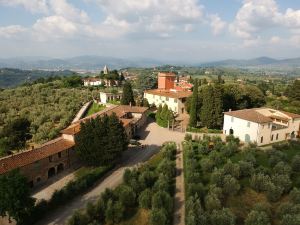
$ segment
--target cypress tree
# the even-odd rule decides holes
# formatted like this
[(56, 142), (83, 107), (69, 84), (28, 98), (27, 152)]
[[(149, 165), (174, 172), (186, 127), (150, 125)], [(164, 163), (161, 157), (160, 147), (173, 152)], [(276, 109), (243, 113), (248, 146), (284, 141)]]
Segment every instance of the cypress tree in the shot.
[(197, 126), (197, 122), (198, 106), (198, 81), (197, 78), (194, 82), (193, 92), (191, 104), (190, 109), (190, 113), (189, 126), (191, 127), (195, 127)]
[(214, 99), (214, 91), (212, 86), (210, 85), (204, 87), (202, 91), (202, 96), (203, 100), (202, 101), (202, 105), (200, 115), (200, 119), (202, 123), (203, 126), (206, 127), (210, 128), (213, 127), (214, 121), (213, 113), (214, 111), (214, 103), (213, 105)]
[(131, 105), (129, 104), (135, 105), (134, 95), (133, 94), (132, 87), (130, 83), (131, 82), (125, 82), (124, 86), (123, 87), (123, 92), (121, 102), (122, 105)]
[(219, 128), (222, 126), (223, 122), (223, 89), (221, 85), (215, 85), (214, 88), (214, 97), (213, 102), (214, 106), (213, 109), (214, 109), (213, 113), (214, 119), (214, 124), (211, 126), (214, 128)]

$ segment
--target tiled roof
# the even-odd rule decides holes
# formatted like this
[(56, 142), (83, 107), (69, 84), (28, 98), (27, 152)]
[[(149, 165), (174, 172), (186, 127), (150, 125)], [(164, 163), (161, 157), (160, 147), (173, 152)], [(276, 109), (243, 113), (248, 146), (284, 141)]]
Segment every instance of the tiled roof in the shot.
[(102, 81), (101, 80), (100, 78), (93, 77), (89, 77), (91, 78), (84, 78), (83, 81), (90, 82)]
[(37, 161), (55, 154), (72, 147), (75, 145), (74, 142), (69, 141), (64, 139), (60, 137), (51, 141), (46, 143), (40, 147), (35, 149), (22, 152), (9, 156), (0, 159), (0, 174), (3, 174), (9, 171), (14, 169), (19, 168)]
[(231, 116), (245, 120), (257, 123), (265, 123), (272, 122), (272, 119), (259, 113), (255, 110), (258, 110), (256, 108), (252, 109), (246, 109), (234, 111), (226, 112), (223, 114)]
[(153, 89), (155, 90), (146, 90), (145, 93), (161, 96), (163, 96), (173, 98), (177, 98), (177, 99), (189, 97), (192, 95), (192, 92), (188, 91), (175, 91), (177, 92), (173, 91), (165, 90)]
[(85, 122), (91, 119), (95, 119), (97, 116), (101, 116), (105, 114), (108, 115), (115, 113), (123, 123), (124, 128), (125, 127), (130, 124), (131, 121), (133, 121), (132, 119), (128, 119), (122, 118), (126, 113), (143, 113), (147, 111), (149, 109), (146, 107), (142, 107), (123, 105), (118, 105), (120, 106), (115, 106), (107, 108), (101, 111), (90, 116), (84, 118), (71, 125), (65, 129), (61, 131), (61, 133), (71, 135), (73, 135), (79, 132), (80, 130), (80, 124), (81, 122)]
[[(262, 123), (273, 122), (272, 118), (273, 119), (279, 119), (287, 121), (289, 117), (293, 119), (298, 118), (300, 118), (300, 115), (279, 110), (263, 107), (264, 108), (260, 108), (246, 109), (234, 111), (226, 112), (223, 114), (246, 120), (258, 123)], [(276, 116), (276, 112), (279, 112), (283, 114), (288, 117), (284, 118), (283, 116), (277, 115)]]
[(177, 75), (175, 73), (167, 72), (159, 72), (158, 76), (170, 77), (174, 77)]

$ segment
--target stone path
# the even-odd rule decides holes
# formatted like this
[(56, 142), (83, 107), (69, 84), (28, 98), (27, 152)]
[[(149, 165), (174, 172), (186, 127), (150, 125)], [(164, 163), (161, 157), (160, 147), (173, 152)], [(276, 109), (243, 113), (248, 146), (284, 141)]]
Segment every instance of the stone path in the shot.
[(183, 163), (183, 154), (181, 148), (181, 143), (179, 143), (178, 146), (176, 158), (176, 189), (174, 203), (174, 213), (173, 224), (176, 225), (184, 225), (185, 223), (185, 197), (184, 182)]

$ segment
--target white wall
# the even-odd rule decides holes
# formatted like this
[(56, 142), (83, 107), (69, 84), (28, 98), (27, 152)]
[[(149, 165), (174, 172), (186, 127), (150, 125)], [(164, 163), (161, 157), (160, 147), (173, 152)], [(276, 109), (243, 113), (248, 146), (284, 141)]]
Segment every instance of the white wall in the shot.
[(148, 101), (150, 105), (153, 104), (157, 107), (159, 107), (159, 105), (163, 105), (162, 106), (165, 104), (174, 112), (180, 114), (182, 113), (182, 108), (184, 108), (184, 104), (182, 103), (181, 99), (177, 99), (163, 96), (155, 95), (147, 93), (144, 93), (144, 99), (145, 97)]

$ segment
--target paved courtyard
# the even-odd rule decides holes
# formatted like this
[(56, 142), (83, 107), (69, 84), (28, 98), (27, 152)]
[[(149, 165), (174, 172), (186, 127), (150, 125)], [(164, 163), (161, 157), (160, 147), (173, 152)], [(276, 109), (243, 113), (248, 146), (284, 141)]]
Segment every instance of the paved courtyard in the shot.
[(107, 188), (114, 188), (122, 183), (123, 174), (126, 168), (131, 168), (147, 160), (154, 154), (158, 151), (160, 146), (167, 141), (174, 141), (180, 143), (184, 138), (184, 133), (175, 132), (159, 127), (155, 122), (151, 122), (139, 131), (141, 138), (140, 142), (147, 147), (143, 148), (132, 148), (123, 154), (123, 161), (122, 165), (118, 168), (114, 170), (100, 183), (93, 187), (86, 193), (82, 195), (75, 198), (74, 200), (52, 212), (48, 212), (50, 213), (38, 224), (43, 225), (49, 224), (54, 225), (59, 225), (64, 224), (73, 213), (78, 209), (84, 208), (86, 204), (90, 201), (96, 201), (99, 197), (102, 192)]

